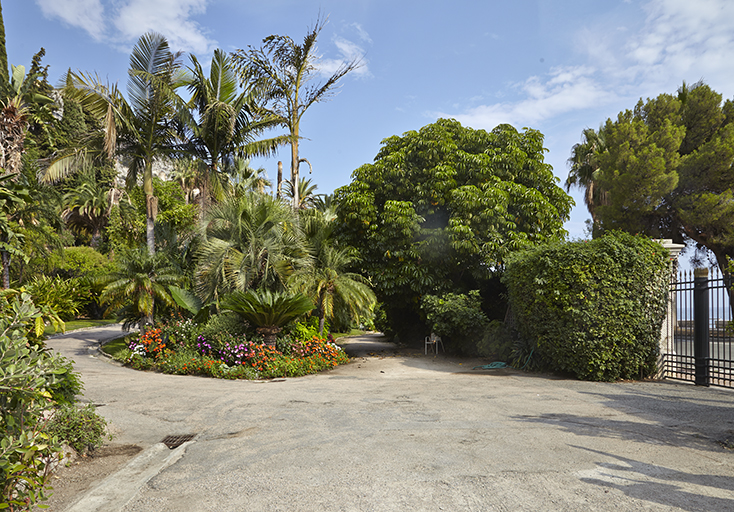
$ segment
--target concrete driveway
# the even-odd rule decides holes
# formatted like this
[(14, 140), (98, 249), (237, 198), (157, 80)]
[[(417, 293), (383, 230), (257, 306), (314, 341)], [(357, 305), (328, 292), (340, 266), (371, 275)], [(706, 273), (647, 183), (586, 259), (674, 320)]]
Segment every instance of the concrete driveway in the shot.
[[(86, 386), (85, 395), (112, 424), (118, 442), (139, 444), (147, 449), (127, 467), (68, 510), (183, 511), (641, 511), (734, 511), (734, 450), (723, 448), (727, 439), (734, 441), (734, 392), (667, 382), (590, 383), (506, 370), (472, 370), (472, 362), (416, 353), (396, 354), (374, 335), (350, 340), (360, 355), (349, 364), (319, 375), (265, 382), (231, 381), (140, 372), (114, 365), (89, 351), (120, 327), (108, 327), (73, 334), (48, 342), (55, 350), (74, 359)], [(194, 440), (170, 452), (159, 443), (165, 436), (195, 434)]]

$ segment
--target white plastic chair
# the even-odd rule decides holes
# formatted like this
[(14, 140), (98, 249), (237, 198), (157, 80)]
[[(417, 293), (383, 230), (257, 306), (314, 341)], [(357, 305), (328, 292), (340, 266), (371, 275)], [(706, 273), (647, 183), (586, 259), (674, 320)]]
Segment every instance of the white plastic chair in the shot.
[(425, 354), (427, 354), (430, 345), (432, 351), (438, 354), (439, 350), (439, 345), (445, 353), (445, 349), (443, 345), (441, 337), (435, 334), (436, 333), (431, 333), (431, 335), (425, 338)]

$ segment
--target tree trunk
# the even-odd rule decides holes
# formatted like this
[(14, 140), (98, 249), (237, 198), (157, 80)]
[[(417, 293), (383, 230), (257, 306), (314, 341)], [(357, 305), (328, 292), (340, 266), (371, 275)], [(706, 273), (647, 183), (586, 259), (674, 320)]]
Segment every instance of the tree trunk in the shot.
[(143, 181), (143, 189), (146, 196), (146, 238), (148, 250), (150, 255), (155, 254), (155, 236), (154, 232), (155, 220), (157, 215), (158, 199), (154, 195), (152, 175), (152, 161), (146, 161), (144, 170)]
[(6, 251), (0, 251), (0, 255), (2, 260), (2, 288), (7, 289), (10, 287), (10, 254)]
[(325, 322), (325, 317), (323, 313), (320, 313), (319, 320), (319, 336), (323, 338), (323, 334)]
[(283, 169), (282, 161), (278, 161), (277, 185), (276, 190), (276, 198), (278, 199), (282, 198), (281, 197), (282, 177)]
[(298, 139), (298, 129), (296, 128), (293, 134), (293, 139), (291, 143), (291, 182), (293, 189), (293, 209), (297, 211), (300, 205), (299, 190), (299, 168)]
[(256, 329), (256, 332), (263, 335), (263, 340), (265, 345), (272, 348), (276, 347), (277, 334), (282, 330), (278, 327), (274, 326), (264, 326)]
[(155, 254), (155, 237), (154, 233), (155, 219), (157, 215), (157, 197), (150, 195), (146, 195), (147, 210), (146, 229), (146, 235), (147, 247), (150, 255)]

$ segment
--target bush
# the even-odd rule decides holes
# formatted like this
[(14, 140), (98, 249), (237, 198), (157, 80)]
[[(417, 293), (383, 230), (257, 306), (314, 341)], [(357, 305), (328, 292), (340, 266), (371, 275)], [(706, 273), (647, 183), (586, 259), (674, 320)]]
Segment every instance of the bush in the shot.
[(100, 253), (91, 247), (85, 246), (77, 247), (66, 247), (60, 255), (55, 253), (50, 262), (60, 277), (65, 278), (95, 278), (107, 275), (115, 270), (115, 264), (106, 256)]
[(212, 316), (202, 329), (200, 334), (207, 340), (212, 340), (217, 336), (221, 334), (228, 334), (236, 336), (244, 334), (247, 330), (248, 324), (238, 315), (234, 313), (224, 313)]
[(44, 313), (34, 305), (28, 293), (0, 294), (0, 493), (0, 508), (9, 508), (13, 510), (29, 510), (39, 501), (45, 499), (49, 467), (47, 461), (62, 451), (58, 439), (43, 432), (43, 413), (54, 406), (54, 396), (67, 396), (79, 387), (78, 377), (69, 378), (70, 369), (68, 360), (50, 354), (29, 344), (29, 333), (40, 326), (42, 332)]
[(579, 379), (608, 381), (652, 375), (655, 371), (661, 325), (666, 312), (669, 281), (668, 253), (660, 245), (644, 237), (616, 232), (588, 242), (582, 241), (543, 246), (514, 255), (508, 259), (504, 280), (508, 287), (509, 297), (519, 333), (528, 344), (523, 351), (532, 350), (542, 366), (548, 369), (574, 373)]
[(492, 320), (487, 326), (483, 334), (477, 345), (477, 351), (480, 356), (485, 357), (492, 357), (499, 361), (503, 361), (507, 362), (511, 360), (515, 340), (510, 331), (503, 322), (496, 320)]
[(421, 299), (421, 310), (426, 316), (427, 322), (434, 332), (439, 335), (450, 350), (457, 351), (467, 355), (476, 355), (478, 351), (478, 345), (485, 335), (489, 321), (481, 309), (481, 298), (478, 290), (473, 290), (466, 294), (447, 294), (440, 297), (428, 294)]
[(91, 403), (81, 408), (74, 405), (66, 405), (57, 409), (47, 424), (46, 431), (71, 447), (79, 453), (83, 454), (102, 446), (105, 438), (112, 439), (111, 435), (107, 434), (107, 421), (95, 412), (95, 408)]
[(39, 306), (47, 306), (54, 310), (59, 317), (65, 321), (74, 319), (82, 307), (90, 301), (90, 289), (78, 278), (65, 279), (58, 277), (38, 276), (31, 281), (26, 288), (33, 298), (34, 303)]
[[(304, 320), (297, 322), (287, 329), (291, 338), (299, 340), (308, 340), (319, 336), (319, 317), (312, 315)], [(324, 327), (324, 333), (328, 333), (330, 330), (330, 325), (327, 319), (325, 320)]]

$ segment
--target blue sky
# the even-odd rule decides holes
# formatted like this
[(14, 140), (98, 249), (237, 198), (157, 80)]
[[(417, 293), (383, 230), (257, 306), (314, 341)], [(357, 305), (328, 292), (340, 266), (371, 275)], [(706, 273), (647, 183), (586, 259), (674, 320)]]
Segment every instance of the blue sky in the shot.
[[(384, 138), (420, 128), (440, 117), (452, 117), (473, 128), (491, 129), (502, 122), (540, 130), (545, 136), (546, 158), (562, 181), (568, 174), (567, 160), (584, 127), (596, 127), (625, 108), (632, 108), (638, 99), (675, 92), (684, 80), (690, 83), (703, 79), (726, 99), (734, 97), (734, 3), (730, 0), (608, 0), (603, 2), (534, 0), (435, 1), (393, 0), (268, 0), (3, 0), (2, 5), (10, 63), (28, 65), (34, 53), (44, 46), (52, 84), (69, 68), (92, 72), (124, 86), (130, 50), (140, 35), (152, 29), (166, 35), (173, 48), (196, 54), (201, 62), (208, 61), (215, 47), (228, 51), (258, 45), (269, 34), (284, 34), (300, 41), (320, 13), (330, 18), (318, 41), (324, 71), (341, 61), (361, 55), (363, 67), (345, 78), (337, 95), (330, 102), (314, 105), (303, 118), (301, 155), (311, 161), (319, 192), (328, 192), (349, 182), (352, 170), (373, 160)], [(572, 238), (583, 236), (585, 219), (589, 217), (578, 191), (571, 191), (577, 204), (566, 227)], [(289, 168), (289, 153), (285, 147), (277, 158), (254, 161), (274, 178), (278, 158)]]

